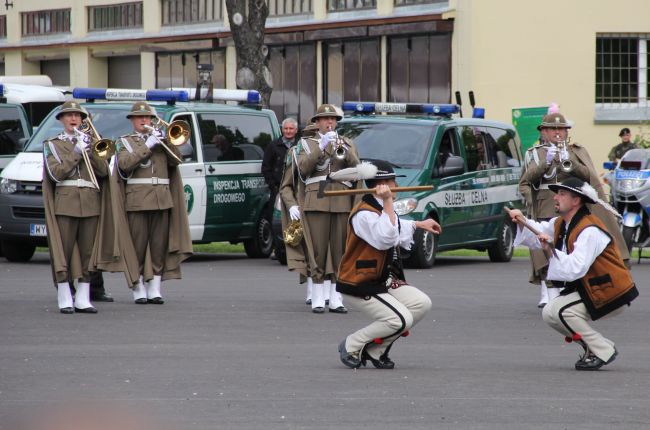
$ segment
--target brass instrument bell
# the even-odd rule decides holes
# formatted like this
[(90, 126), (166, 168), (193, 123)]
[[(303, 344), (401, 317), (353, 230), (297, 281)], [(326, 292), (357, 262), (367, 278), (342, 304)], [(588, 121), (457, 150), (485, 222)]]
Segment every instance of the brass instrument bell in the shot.
[(152, 127), (158, 130), (163, 127), (167, 128), (165, 134), (167, 139), (172, 145), (177, 146), (182, 145), (188, 141), (191, 135), (191, 127), (185, 120), (176, 120), (168, 123), (158, 117), (152, 117)]
[(92, 152), (98, 157), (103, 160), (108, 160), (116, 153), (116, 146), (113, 140), (101, 137), (89, 118), (85, 118), (78, 129), (78, 131), (89, 136), (92, 141), (90, 145)]

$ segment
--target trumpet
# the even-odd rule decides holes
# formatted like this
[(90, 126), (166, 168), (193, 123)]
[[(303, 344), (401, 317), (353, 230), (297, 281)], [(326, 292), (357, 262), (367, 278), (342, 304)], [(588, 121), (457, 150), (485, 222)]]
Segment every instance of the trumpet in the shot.
[(304, 234), (303, 228), (300, 220), (292, 220), (288, 226), (284, 229), (283, 234), (283, 238), (285, 243), (290, 246), (295, 247), (299, 245), (303, 238)]
[[(152, 132), (162, 132), (162, 129), (165, 128), (164, 135), (171, 145), (178, 146), (185, 144), (189, 139), (191, 135), (191, 130), (190, 126), (186, 121), (178, 120), (168, 123), (158, 117), (154, 117), (152, 120), (152, 126), (146, 125), (144, 127)], [(183, 162), (167, 145), (164, 141), (159, 138), (156, 134), (152, 134), (169, 154), (178, 161)]]
[[(344, 140), (339, 135), (337, 131), (336, 134), (336, 144), (334, 154), (337, 159), (341, 160), (345, 159), (347, 149), (346, 149)], [(330, 126), (329, 128), (328, 126), (328, 131), (332, 131)]]
[(562, 140), (557, 143), (556, 146), (558, 150), (558, 159), (560, 166), (561, 170), (566, 173), (571, 173), (573, 169), (573, 163), (569, 158), (569, 154), (567, 148), (569, 140)]

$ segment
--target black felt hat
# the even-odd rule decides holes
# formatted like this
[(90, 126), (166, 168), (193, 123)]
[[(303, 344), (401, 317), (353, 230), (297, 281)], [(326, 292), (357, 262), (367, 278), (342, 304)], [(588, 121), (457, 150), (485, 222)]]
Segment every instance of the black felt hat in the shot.
[(590, 185), (582, 180), (575, 177), (571, 177), (558, 184), (552, 184), (548, 185), (549, 189), (556, 193), (561, 189), (567, 190), (579, 195), (583, 198), (585, 202), (589, 203), (594, 204), (599, 200), (596, 192), (594, 188)]

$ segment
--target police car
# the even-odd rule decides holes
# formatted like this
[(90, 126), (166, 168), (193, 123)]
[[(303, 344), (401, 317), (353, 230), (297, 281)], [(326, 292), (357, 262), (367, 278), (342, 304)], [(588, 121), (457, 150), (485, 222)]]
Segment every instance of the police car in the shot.
[(355, 142), (361, 158), (387, 160), (393, 164), (397, 173), (407, 177), (397, 179), (400, 186), (433, 185), (432, 191), (400, 193), (394, 205), (397, 213), (406, 219), (419, 220), (433, 218), (442, 225), (443, 233), (437, 236), (421, 230), (416, 231), (413, 246), (406, 263), (412, 267), (427, 268), (433, 266), (438, 251), (466, 248), (487, 251), (491, 261), (509, 261), (513, 253), (514, 227), (504, 215), (503, 206), (522, 208), (522, 200), (517, 188), (523, 157), (520, 143), (514, 127), (509, 124), (482, 119), (482, 109), (476, 108), (472, 118), (460, 118), (460, 106), (448, 104), (424, 104), (345, 102), (342, 107), (347, 116), (339, 122), (337, 131)]
[[(261, 163), (265, 146), (280, 135), (280, 129), (274, 111), (259, 108), (260, 98), (256, 91), (234, 90), (214, 90), (214, 99), (240, 102), (244, 105), (192, 102), (187, 91), (98, 89), (94, 88), (74, 88), (73, 95), (74, 99), (86, 100), (82, 105), (91, 114), (95, 127), (103, 138), (115, 139), (132, 131), (131, 123), (126, 117), (134, 101), (145, 100), (155, 107), (160, 118), (167, 122), (183, 120), (191, 125), (191, 137), (189, 143), (180, 148), (185, 162), (179, 166), (183, 179), (192, 240), (196, 243), (208, 243), (216, 241), (242, 242), (249, 257), (268, 257), (273, 249), (270, 222), (264, 216), (269, 200), (269, 191), (261, 174)], [(55, 136), (63, 130), (61, 124), (55, 117), (59, 109), (54, 109), (24, 148), (0, 175), (0, 245), (9, 261), (28, 261), (33, 254), (36, 246), (46, 246), (46, 231), (41, 190), (42, 172), (42, 146), (45, 139)]]

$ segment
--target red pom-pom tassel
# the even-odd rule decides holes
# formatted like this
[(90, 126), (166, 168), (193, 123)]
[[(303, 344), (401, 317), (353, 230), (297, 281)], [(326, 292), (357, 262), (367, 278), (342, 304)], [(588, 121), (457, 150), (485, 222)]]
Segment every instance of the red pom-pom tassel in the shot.
[(380, 345), (383, 344), (383, 339), (381, 338), (375, 338), (374, 340), (373, 338), (373, 343), (376, 344)]
[(401, 335), (403, 337), (408, 337), (410, 335), (410, 331), (408, 330), (404, 331)]
[(573, 339), (573, 338), (569, 336), (565, 336), (565, 338), (564, 339), (566, 343), (572, 343)]
[(573, 333), (572, 340), (577, 342), (582, 340), (582, 336), (578, 333), (575, 333), (574, 335)]

